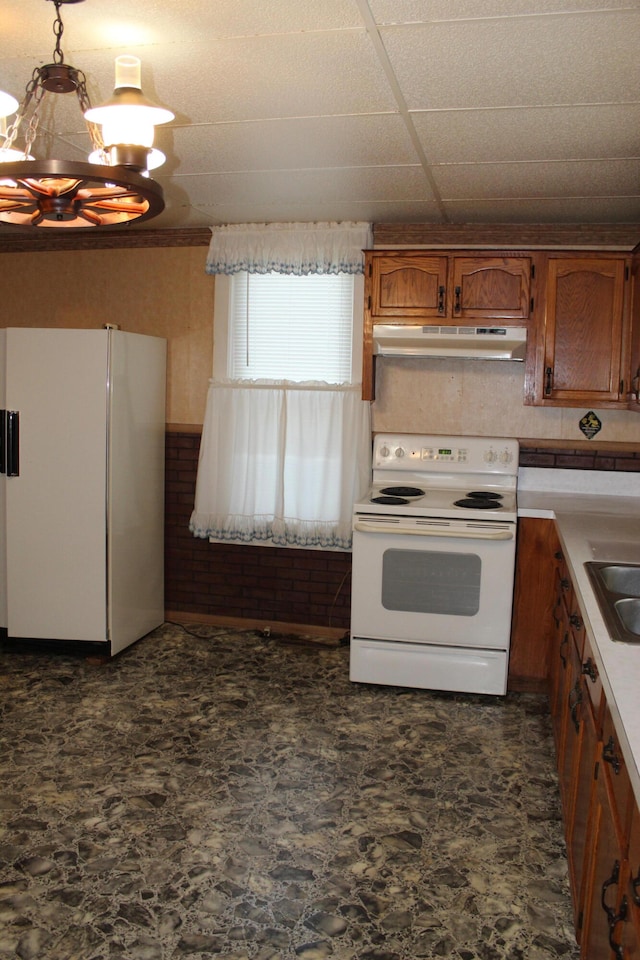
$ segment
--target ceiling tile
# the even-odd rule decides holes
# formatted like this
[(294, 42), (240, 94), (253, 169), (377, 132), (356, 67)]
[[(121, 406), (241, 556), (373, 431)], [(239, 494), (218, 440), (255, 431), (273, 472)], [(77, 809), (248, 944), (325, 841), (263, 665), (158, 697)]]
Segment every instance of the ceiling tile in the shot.
[(381, 33), (403, 95), (410, 109), (436, 109), (472, 107), (614, 102), (638, 99), (637, 45), (640, 34), (640, 9), (629, 11), (592, 13), (587, 15), (570, 14), (564, 17), (541, 17), (439, 22), (421, 26), (382, 28)]
[(416, 154), (402, 119), (396, 114), (305, 119), (273, 120), (159, 128), (156, 138), (156, 145), (169, 155), (179, 159), (172, 172), (184, 174), (322, 167), (377, 166), (416, 163)]
[(433, 173), (443, 200), (454, 198), (466, 199), (477, 198), (521, 198), (618, 197), (622, 196), (640, 198), (640, 159), (612, 161), (585, 161), (545, 163), (531, 162), (517, 163), (452, 165), (434, 168)]
[(635, 156), (640, 155), (640, 101), (627, 104), (584, 105), (565, 107), (525, 107), (501, 109), (446, 111), (433, 111), (412, 114), (412, 120), (426, 154), (432, 163), (500, 161), (504, 160), (571, 159)]

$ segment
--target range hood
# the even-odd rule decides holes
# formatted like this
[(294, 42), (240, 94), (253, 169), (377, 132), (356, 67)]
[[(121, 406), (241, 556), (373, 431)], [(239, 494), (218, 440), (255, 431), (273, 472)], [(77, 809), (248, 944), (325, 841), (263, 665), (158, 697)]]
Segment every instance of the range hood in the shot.
[(393, 324), (374, 324), (373, 329), (374, 355), (401, 357), (485, 359), (524, 361), (526, 349), (526, 327), (477, 326), (425, 326)]

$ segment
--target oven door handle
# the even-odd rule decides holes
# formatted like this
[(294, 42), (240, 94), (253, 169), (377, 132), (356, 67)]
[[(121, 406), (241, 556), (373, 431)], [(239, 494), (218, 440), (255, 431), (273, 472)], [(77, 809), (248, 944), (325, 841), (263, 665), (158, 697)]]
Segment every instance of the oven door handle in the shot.
[(406, 527), (399, 526), (391, 527), (381, 524), (370, 523), (355, 521), (352, 528), (357, 532), (385, 533), (389, 534), (426, 536), (465, 539), (498, 540), (509, 540), (514, 539), (514, 531), (505, 529), (497, 530), (476, 530), (448, 528)]

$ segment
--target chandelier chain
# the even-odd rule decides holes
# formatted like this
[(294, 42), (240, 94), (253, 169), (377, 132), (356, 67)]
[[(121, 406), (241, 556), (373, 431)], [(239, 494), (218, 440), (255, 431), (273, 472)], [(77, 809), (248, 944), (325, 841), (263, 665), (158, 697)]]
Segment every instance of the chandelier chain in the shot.
[(53, 24), (53, 32), (56, 39), (56, 43), (53, 56), (53, 62), (57, 64), (64, 64), (64, 54), (61, 47), (61, 41), (64, 30), (64, 25), (60, 13), (60, 8), (61, 4), (58, 0), (54, 0), (56, 11), (56, 18)]

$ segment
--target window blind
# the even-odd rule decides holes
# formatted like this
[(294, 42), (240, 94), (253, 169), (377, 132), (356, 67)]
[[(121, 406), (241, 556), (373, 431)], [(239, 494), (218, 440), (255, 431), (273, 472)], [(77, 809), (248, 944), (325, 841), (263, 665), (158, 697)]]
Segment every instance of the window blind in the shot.
[(353, 276), (348, 274), (324, 274), (301, 276), (270, 273), (265, 275), (240, 273), (232, 277), (231, 288), (228, 376), (233, 379), (272, 379), (295, 381), (325, 381), (329, 383), (346, 383), (351, 381), (351, 362), (353, 315)]

